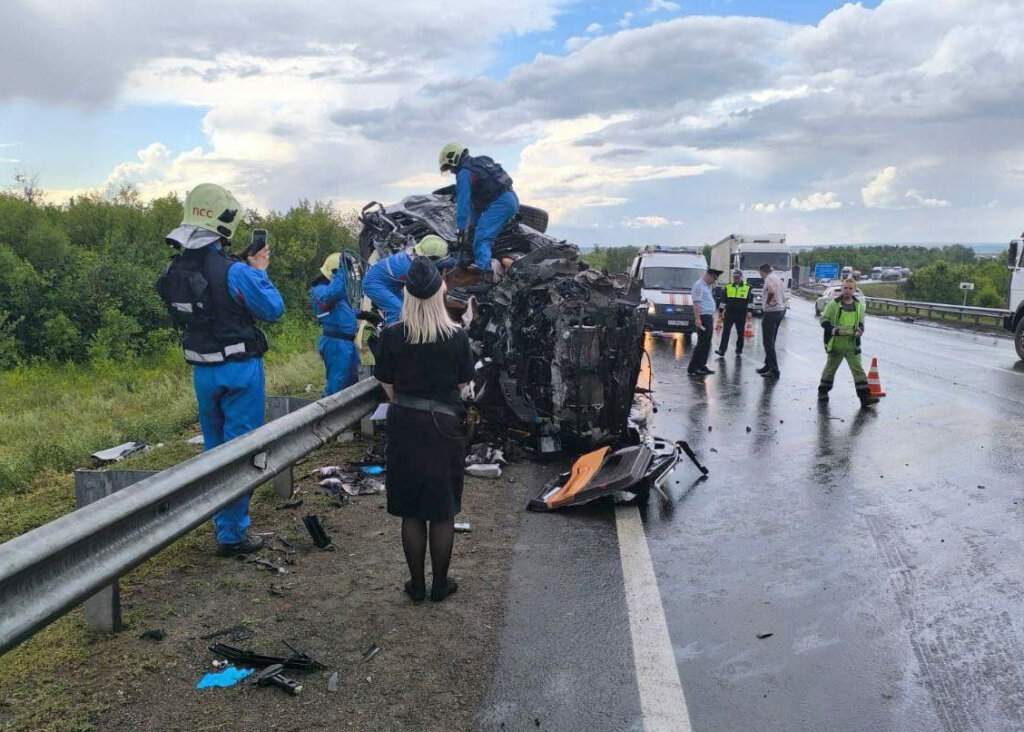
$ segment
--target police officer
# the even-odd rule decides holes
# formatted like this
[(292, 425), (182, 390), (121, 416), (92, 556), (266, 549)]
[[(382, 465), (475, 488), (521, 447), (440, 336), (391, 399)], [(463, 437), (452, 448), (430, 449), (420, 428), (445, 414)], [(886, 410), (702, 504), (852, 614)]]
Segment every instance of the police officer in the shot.
[(710, 353), (715, 304), (711, 286), (721, 274), (720, 270), (708, 268), (704, 274), (694, 283), (691, 289), (691, 296), (694, 314), (694, 320), (697, 333), (697, 343), (693, 351), (687, 370), (690, 376), (702, 376), (714, 374), (714, 371), (707, 368), (707, 360)]
[(320, 274), (309, 289), (309, 298), (314, 315), (323, 329), (316, 345), (325, 365), (326, 377), (322, 396), (333, 394), (355, 383), (358, 379), (359, 357), (354, 343), (356, 330), (356, 314), (349, 301), (346, 270), (341, 266), (341, 253), (335, 253), (328, 256), (321, 267)]
[(446, 256), (448, 249), (447, 243), (439, 237), (431, 234), (424, 237), (411, 251), (403, 250), (373, 264), (366, 273), (363, 279), (363, 292), (377, 308), (384, 313), (386, 325), (397, 322), (401, 312), (404, 283), (414, 255), (426, 256), (436, 261)]
[(500, 165), (488, 156), (470, 156), (467, 148), (459, 143), (449, 143), (440, 150), (439, 163), (441, 172), (454, 172), (456, 176), (456, 224), (459, 231), (460, 250), (464, 250), (471, 244), (475, 264), (484, 280), (490, 282), (494, 281), (491, 257), (493, 241), (507, 221), (518, 212), (519, 204), (518, 198), (512, 189), (513, 181)]
[(860, 356), (860, 340), (864, 331), (865, 303), (855, 297), (856, 281), (850, 277), (843, 281), (841, 295), (825, 305), (820, 321), (824, 331), (824, 339), (827, 358), (818, 389), (818, 400), (827, 403), (838, 366), (845, 358), (852, 374), (857, 395), (863, 408), (878, 403), (879, 399), (871, 394)]
[(718, 308), (724, 313), (724, 322), (719, 349), (715, 353), (721, 357), (725, 356), (728, 347), (730, 335), (730, 327), (735, 329), (737, 342), (735, 352), (737, 357), (741, 356), (744, 344), (744, 331), (747, 319), (752, 317), (749, 308), (753, 299), (751, 288), (744, 282), (742, 270), (736, 269), (732, 274), (732, 281), (723, 288)]
[[(206, 451), (263, 425), (265, 404), (265, 383), (262, 356), (269, 346), (255, 320), (278, 321), (284, 312), (283, 299), (266, 274), (270, 256), (268, 246), (241, 262), (224, 253), (242, 216), (241, 204), (223, 187), (209, 183), (198, 185), (186, 197), (182, 224), (167, 235), (167, 243), (181, 250), (161, 277), (157, 288), (170, 309), (176, 323), (183, 326), (181, 341), (186, 361), (193, 366), (194, 387)], [(230, 556), (257, 551), (263, 544), (262, 537), (246, 537), (250, 519), (248, 493), (232, 501), (212, 515), (219, 555)]]

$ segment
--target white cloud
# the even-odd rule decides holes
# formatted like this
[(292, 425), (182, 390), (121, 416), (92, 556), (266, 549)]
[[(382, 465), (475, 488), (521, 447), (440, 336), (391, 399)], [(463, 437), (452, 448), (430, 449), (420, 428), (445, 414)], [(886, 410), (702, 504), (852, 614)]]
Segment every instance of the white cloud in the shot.
[(594, 39), (578, 36), (572, 36), (565, 41), (563, 45), (566, 50), (570, 51), (574, 51), (578, 50)]
[(655, 13), (665, 11), (671, 12), (680, 10), (680, 6), (678, 3), (667, 0), (649, 0), (648, 4), (645, 10), (648, 13)]
[(901, 194), (901, 172), (894, 166), (888, 166), (880, 172), (861, 190), (863, 203), (867, 208), (886, 209), (900, 209), (916, 207), (935, 208), (942, 208), (951, 206), (950, 201), (932, 197), (927, 197), (917, 189), (911, 187)]
[(634, 12), (630, 11), (626, 11), (622, 17), (616, 24), (620, 28), (627, 28), (632, 25), (633, 20), (634, 16)]
[(665, 217), (656, 215), (641, 215), (627, 218), (623, 220), (623, 224), (630, 228), (658, 228), (670, 225), (682, 225), (684, 222), (680, 220), (671, 220)]
[(842, 207), (842, 203), (834, 192), (829, 191), (827, 192), (815, 192), (803, 199), (791, 198), (788, 203), (789, 207), (799, 211), (808, 212), (823, 209), (838, 209)]
[(773, 203), (758, 202), (746, 207), (748, 209), (758, 213), (774, 213), (778, 208), (777, 204)]
[(590, 34), (596, 34), (600, 33), (603, 29), (602, 24), (595, 22), (590, 23), (585, 30), (585, 33)]
[(905, 194), (905, 198), (913, 203), (914, 205), (933, 208), (938, 207), (948, 207), (952, 204), (947, 200), (928, 197), (923, 196), (920, 192), (914, 189), (910, 189)]

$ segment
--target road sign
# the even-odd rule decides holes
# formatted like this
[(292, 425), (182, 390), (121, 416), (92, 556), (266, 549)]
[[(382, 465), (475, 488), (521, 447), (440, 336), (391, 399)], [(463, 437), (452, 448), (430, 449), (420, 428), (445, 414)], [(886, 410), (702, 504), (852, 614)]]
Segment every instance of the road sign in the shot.
[(840, 267), (839, 263), (817, 263), (814, 267), (814, 276), (816, 280), (829, 279), (835, 279), (839, 277)]
[(974, 290), (974, 282), (961, 282), (959, 285), (960, 289), (965, 290)]

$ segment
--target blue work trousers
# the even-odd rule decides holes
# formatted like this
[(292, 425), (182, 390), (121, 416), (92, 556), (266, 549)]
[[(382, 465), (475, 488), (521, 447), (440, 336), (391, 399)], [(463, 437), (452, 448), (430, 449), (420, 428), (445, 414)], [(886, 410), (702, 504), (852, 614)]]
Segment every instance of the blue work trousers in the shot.
[(326, 381), (322, 396), (326, 397), (356, 383), (358, 379), (359, 356), (353, 341), (320, 335), (317, 346), (325, 365), (326, 375)]
[(383, 275), (379, 275), (375, 270), (371, 269), (364, 278), (362, 284), (363, 294), (370, 299), (373, 304), (384, 313), (386, 325), (397, 322), (400, 316), (403, 300), (402, 292), (403, 284), (398, 282), (398, 289), (397, 293)]
[[(193, 366), (194, 386), (199, 409), (199, 420), (204, 439), (204, 448), (208, 450), (261, 426), (265, 417), (265, 377), (261, 358), (252, 358), (240, 361), (230, 361), (219, 365)], [(243, 541), (250, 523), (249, 510), (250, 495), (246, 494), (235, 499), (212, 516), (218, 544), (234, 544)]]
[(513, 217), (519, 210), (519, 202), (515, 193), (510, 190), (501, 194), (484, 209), (476, 219), (475, 223), (473, 248), (477, 267), (482, 271), (491, 271), (492, 248), (493, 242), (507, 221)]

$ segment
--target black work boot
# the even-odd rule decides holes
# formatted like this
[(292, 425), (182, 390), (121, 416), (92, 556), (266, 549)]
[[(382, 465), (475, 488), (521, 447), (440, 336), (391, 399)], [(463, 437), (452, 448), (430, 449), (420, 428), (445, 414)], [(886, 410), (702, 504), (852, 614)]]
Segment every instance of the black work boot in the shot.
[(865, 387), (857, 389), (857, 394), (860, 400), (861, 406), (863, 408), (869, 407), (878, 403), (879, 403), (880, 399), (872, 395), (869, 388)]
[(218, 544), (217, 556), (230, 557), (254, 553), (262, 549), (265, 543), (263, 537), (257, 536), (247, 537), (241, 542), (229, 544)]
[(817, 396), (819, 402), (829, 402), (829, 389), (819, 387), (818, 390), (818, 398)]

